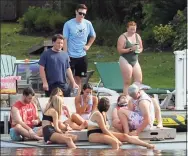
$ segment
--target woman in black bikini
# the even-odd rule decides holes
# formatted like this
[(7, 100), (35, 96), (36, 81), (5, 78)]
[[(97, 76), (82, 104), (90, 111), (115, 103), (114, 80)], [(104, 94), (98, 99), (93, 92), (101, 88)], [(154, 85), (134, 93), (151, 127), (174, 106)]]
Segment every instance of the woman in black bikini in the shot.
[(49, 142), (61, 144), (66, 143), (69, 148), (76, 148), (76, 146), (73, 141), (76, 141), (78, 136), (70, 134), (65, 134), (60, 130), (58, 122), (60, 119), (62, 112), (62, 107), (63, 99), (59, 96), (53, 96), (50, 102), (50, 105), (48, 109), (44, 112), (42, 122), (43, 132), (44, 140), (47, 144)]
[(109, 131), (106, 126), (106, 113), (108, 110), (110, 106), (110, 103), (108, 98), (101, 98), (98, 105), (98, 110), (94, 111), (90, 117), (88, 121), (88, 134), (89, 142), (98, 143), (109, 144), (111, 145), (113, 149), (119, 149), (119, 148), (122, 144), (122, 142), (129, 142), (129, 143), (138, 145), (153, 149), (154, 147), (154, 145), (147, 143), (141, 140), (134, 136), (129, 136), (128, 134), (113, 132)]

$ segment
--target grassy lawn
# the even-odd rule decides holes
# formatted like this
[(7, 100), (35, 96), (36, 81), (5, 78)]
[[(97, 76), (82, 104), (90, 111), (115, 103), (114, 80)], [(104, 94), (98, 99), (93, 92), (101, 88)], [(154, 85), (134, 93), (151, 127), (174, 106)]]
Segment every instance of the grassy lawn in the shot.
[[(143, 54), (141, 54), (139, 58), (140, 62), (143, 72), (143, 83), (152, 86), (152, 87), (171, 88), (175, 87), (175, 70), (174, 66), (175, 66), (174, 54), (171, 52), (158, 53), (150, 52), (143, 52)], [(34, 45), (38, 44), (47, 38), (41, 37), (21, 35), (19, 33), (20, 28), (18, 24), (14, 23), (2, 23), (1, 26), (1, 53), (4, 54), (9, 54), (17, 57), (17, 59), (24, 59), (29, 57), (28, 53), (28, 49), (32, 47)], [(110, 47), (98, 46), (94, 45), (88, 52), (89, 65), (89, 69), (93, 69), (96, 70), (95, 67), (94, 62), (109, 62), (118, 61), (119, 57), (115, 47)], [(97, 71), (96, 71), (92, 77), (91, 80), (93, 82), (97, 82), (99, 81), (99, 77)], [(106, 69), (109, 70), (111, 69)]]

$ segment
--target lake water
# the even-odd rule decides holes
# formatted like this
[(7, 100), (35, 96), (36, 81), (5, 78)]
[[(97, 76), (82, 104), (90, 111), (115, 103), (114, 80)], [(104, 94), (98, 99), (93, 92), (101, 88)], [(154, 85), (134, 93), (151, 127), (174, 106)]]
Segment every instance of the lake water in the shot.
[(50, 156), (55, 156), (60, 155), (67, 156), (71, 155), (72, 156), (147, 156), (145, 155), (150, 156), (154, 155), (156, 156), (160, 155), (171, 156), (185, 156), (187, 152), (186, 150), (153, 150), (136, 148), (130, 149), (122, 149), (118, 150), (106, 149), (72, 149), (52, 148), (43, 148), (19, 147), (14, 147), (10, 148), (6, 147), (7, 148), (1, 148), (1, 156), (7, 155), (12, 156), (37, 156), (41, 155)]

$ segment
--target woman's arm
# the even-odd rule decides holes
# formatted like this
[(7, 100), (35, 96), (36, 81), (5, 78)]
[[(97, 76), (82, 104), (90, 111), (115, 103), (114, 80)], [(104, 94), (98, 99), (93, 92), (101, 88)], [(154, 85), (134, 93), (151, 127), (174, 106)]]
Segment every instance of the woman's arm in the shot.
[(62, 133), (61, 129), (59, 127), (59, 122), (58, 113), (54, 110), (53, 112), (52, 109), (49, 113), (49, 115), (51, 115), (53, 119), (53, 124), (56, 132), (58, 133)]
[(131, 111), (133, 111), (134, 106), (133, 105), (132, 101), (130, 99), (128, 102), (128, 109)]
[(80, 96), (76, 96), (78, 97), (75, 97), (75, 101), (76, 113), (81, 114), (85, 113), (87, 108), (87, 104), (85, 102), (82, 107), (81, 105)]
[(117, 119), (119, 119), (117, 112), (117, 108), (114, 108), (112, 114), (112, 120)]
[(99, 112), (96, 113), (91, 117), (95, 119), (98, 124), (100, 129), (101, 129), (103, 133), (112, 137), (113, 137), (113, 138), (118, 140), (106, 127), (106, 125), (104, 121), (103, 115)]
[(142, 40), (139, 34), (136, 35), (138, 35), (139, 45), (139, 49), (138, 49), (140, 53), (143, 51), (143, 47)]
[(70, 113), (67, 107), (65, 106), (63, 106), (63, 111), (64, 109), (67, 113), (67, 117), (70, 118)]
[[(94, 105), (91, 105), (87, 104), (87, 107), (86, 112), (89, 113), (97, 109), (98, 103), (98, 98), (96, 96), (92, 96), (93, 104)], [(92, 108), (91, 109), (91, 107), (92, 107)]]
[(122, 34), (118, 39), (117, 44), (117, 50), (119, 53), (120, 54), (127, 53), (131, 52), (131, 48), (127, 48), (125, 47), (126, 39)]

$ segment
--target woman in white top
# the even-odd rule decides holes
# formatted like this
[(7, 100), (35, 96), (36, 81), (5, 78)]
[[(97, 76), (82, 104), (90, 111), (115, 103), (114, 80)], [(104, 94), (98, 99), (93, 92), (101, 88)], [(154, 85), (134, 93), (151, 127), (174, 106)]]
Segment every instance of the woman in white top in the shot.
[(78, 124), (79, 125), (83, 124), (87, 119), (88, 121), (90, 114), (91, 116), (91, 112), (97, 108), (98, 100), (98, 98), (97, 97), (92, 95), (92, 92), (93, 88), (91, 84), (89, 83), (83, 85), (83, 89), (82, 93), (84, 93), (75, 97), (75, 101), (76, 113), (72, 114), (72, 121)]
[(143, 141), (142, 141), (136, 137), (130, 136), (126, 134), (122, 133), (112, 132), (107, 129), (106, 124), (106, 113), (108, 110), (110, 106), (110, 103), (108, 98), (101, 98), (98, 105), (98, 110), (94, 111), (91, 115), (89, 120), (88, 121), (88, 136), (89, 142), (98, 143), (108, 144), (112, 146), (113, 149), (119, 149), (119, 148), (122, 144), (122, 142), (129, 142), (129, 143), (147, 147), (148, 148), (154, 148), (154, 145), (152, 145)]

